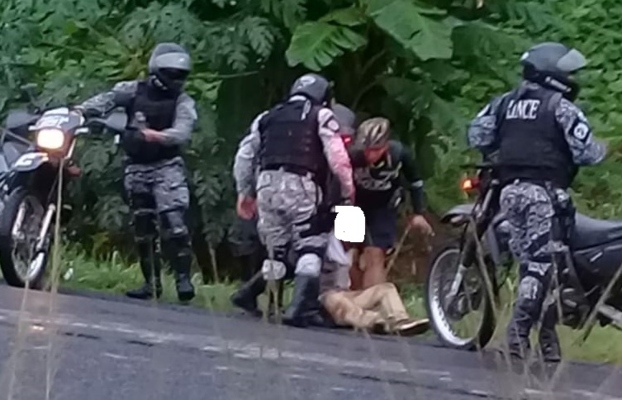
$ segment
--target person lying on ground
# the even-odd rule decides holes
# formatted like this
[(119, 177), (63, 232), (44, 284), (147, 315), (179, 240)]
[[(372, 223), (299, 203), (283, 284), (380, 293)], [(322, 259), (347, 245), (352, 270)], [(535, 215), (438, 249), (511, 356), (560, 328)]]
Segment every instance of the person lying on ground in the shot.
[(411, 336), (424, 333), (429, 330), (429, 318), (416, 319), (410, 317), (406, 309), (395, 285), (387, 282), (374, 285), (366, 289), (360, 290), (350, 290), (350, 283), (349, 270), (352, 265), (352, 249), (346, 253), (341, 243), (334, 236), (329, 239), (329, 246), (320, 277), (320, 293), (319, 300), (326, 312), (337, 326), (349, 326), (378, 333), (395, 334), (402, 336)]

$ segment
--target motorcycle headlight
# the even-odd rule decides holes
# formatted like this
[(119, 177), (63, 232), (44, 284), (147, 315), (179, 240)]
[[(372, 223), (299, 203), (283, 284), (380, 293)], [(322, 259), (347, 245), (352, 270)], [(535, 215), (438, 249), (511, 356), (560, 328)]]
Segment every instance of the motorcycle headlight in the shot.
[(57, 150), (62, 148), (64, 144), (65, 138), (64, 132), (58, 129), (53, 129), (45, 128), (47, 129), (42, 129), (37, 132), (36, 142), (37, 146), (44, 149), (53, 150)]

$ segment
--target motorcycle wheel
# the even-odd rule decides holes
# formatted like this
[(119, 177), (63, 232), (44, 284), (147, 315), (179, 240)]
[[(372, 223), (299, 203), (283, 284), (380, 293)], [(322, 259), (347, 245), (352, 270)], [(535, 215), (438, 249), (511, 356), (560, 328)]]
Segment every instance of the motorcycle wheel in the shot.
[[(446, 305), (446, 297), (458, 267), (460, 256), (460, 248), (458, 243), (452, 242), (440, 248), (432, 258), (429, 266), (426, 284), (426, 309), (434, 331), (443, 345), (454, 349), (472, 351), (484, 348), (490, 341), (494, 333), (496, 325), (492, 299), (487, 292), (484, 280), (478, 268), (469, 268), (465, 278), (470, 282), (477, 281), (480, 287), (467, 299), (464, 288), (464, 282), (457, 296), (452, 305)], [(463, 304), (481, 306), (481, 322), (477, 324), (472, 335), (461, 337), (457, 331), (453, 328), (450, 322), (460, 321), (469, 313), (460, 310), (458, 303), (462, 304), (462, 310), (465, 307), (475, 309), (475, 307), (469, 307)], [(448, 275), (452, 278), (448, 285), (443, 283), (443, 277)], [(455, 305), (456, 310), (447, 308)]]
[[(39, 229), (41, 225), (45, 211), (41, 202), (24, 188), (18, 188), (7, 196), (0, 218), (0, 268), (4, 278), (8, 285), (21, 288), (28, 287), (37, 290), (42, 288), (47, 263), (48, 251), (43, 256), (43, 260), (37, 263), (36, 268), (31, 268), (31, 263), (34, 258), (34, 249)], [(19, 211), (22, 206), (26, 208), (20, 231), (24, 236), (23, 240), (15, 241), (12, 233)], [(25, 250), (27, 255), (25, 260), (17, 259), (17, 253), (21, 253)]]

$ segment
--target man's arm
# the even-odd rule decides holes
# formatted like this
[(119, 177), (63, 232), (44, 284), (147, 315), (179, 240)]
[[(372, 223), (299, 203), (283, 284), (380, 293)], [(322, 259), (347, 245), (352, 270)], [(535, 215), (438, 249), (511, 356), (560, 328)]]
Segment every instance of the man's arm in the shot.
[(195, 102), (190, 96), (185, 93), (183, 93), (179, 98), (177, 103), (175, 117), (172, 127), (164, 130), (161, 132), (164, 134), (160, 143), (165, 145), (176, 146), (183, 145), (189, 142), (198, 117)]
[(82, 110), (84, 114), (91, 115), (104, 115), (115, 108), (120, 106), (125, 107), (129, 104), (130, 99), (135, 95), (138, 83), (138, 81), (123, 81), (116, 83), (112, 90), (96, 95), (80, 104), (75, 108)]
[(605, 158), (607, 150), (605, 143), (597, 141), (595, 139), (589, 122), (582, 111), (574, 104), (566, 99), (562, 99), (557, 106), (555, 114), (557, 120), (564, 132), (565, 138), (571, 151), (574, 163), (580, 166), (593, 165), (599, 163)]
[(497, 117), (498, 109), (502, 99), (506, 96), (502, 96), (494, 99), (483, 108), (470, 123), (467, 133), (467, 143), (469, 147), (477, 149), (484, 152), (495, 150), (491, 148), (495, 143), (498, 125)]
[(257, 116), (252, 123), (248, 134), (242, 139), (235, 157), (233, 172), (236, 183), (236, 188), (238, 195), (242, 195), (248, 197), (255, 197), (255, 176), (257, 160), (256, 156), (258, 152), (261, 143), (260, 139), (259, 124), (261, 120), (267, 113), (267, 111)]
[(339, 133), (340, 126), (335, 117), (333, 111), (327, 108), (321, 108), (318, 113), (318, 123), (319, 129), (318, 133), (322, 142), (325, 156), (326, 156), (330, 169), (339, 180), (341, 185), (341, 193), (344, 198), (352, 199), (354, 196), (354, 186), (352, 174), (352, 169), (349, 157), (342, 139)]
[(410, 194), (412, 210), (416, 214), (423, 214), (426, 209), (425, 201), (424, 182), (420, 175), (415, 162), (411, 153), (405, 146), (401, 145), (400, 154), (400, 160), (402, 164), (402, 172), (408, 183), (408, 189)]

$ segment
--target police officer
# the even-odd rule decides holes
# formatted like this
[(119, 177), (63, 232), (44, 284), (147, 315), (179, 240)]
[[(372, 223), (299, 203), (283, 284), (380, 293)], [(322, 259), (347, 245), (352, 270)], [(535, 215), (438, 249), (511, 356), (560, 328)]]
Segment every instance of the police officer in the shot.
[[(324, 199), (324, 184), (329, 170), (339, 178), (342, 196), (353, 200), (354, 192), (350, 162), (339, 132), (339, 125), (330, 107), (333, 100), (329, 82), (322, 76), (315, 74), (305, 74), (295, 81), (290, 91), (288, 99), (256, 117), (251, 126), (251, 133), (243, 139), (237, 152), (234, 167), (238, 196), (237, 211), (242, 218), (252, 218), (256, 211), (259, 217), (258, 231), (273, 260), (265, 260), (277, 269), (286, 270), (287, 245), (291, 243), (298, 256), (295, 269), (295, 285), (293, 298), (284, 316), (284, 323), (300, 326), (307, 325), (304, 316), (309, 307), (308, 299), (317, 299), (319, 290), (319, 276), (327, 242), (325, 223), (327, 217), (317, 209)], [(260, 168), (255, 185), (255, 164)]]
[(149, 61), (149, 76), (143, 80), (118, 82), (111, 91), (100, 94), (79, 105), (85, 115), (101, 115), (116, 107), (124, 107), (129, 117), (127, 133), (120, 140), (125, 153), (124, 184), (132, 211), (136, 242), (145, 283), (141, 288), (127, 292), (128, 297), (146, 299), (161, 295), (160, 264), (155, 254), (155, 240), (158, 232), (156, 223), (159, 219), (160, 231), (164, 249), (176, 277), (176, 287), (179, 301), (190, 301), (195, 295), (190, 274), (192, 255), (189, 232), (184, 217), (189, 205), (189, 193), (181, 147), (188, 142), (197, 119), (194, 100), (184, 91), (184, 85), (191, 68), (191, 57), (184, 48), (174, 43), (162, 43), (155, 46)]
[[(586, 60), (579, 51), (558, 43), (547, 42), (535, 46), (524, 53), (521, 59), (524, 80), (517, 88), (495, 99), (484, 108), (471, 123), (468, 132), (468, 145), (487, 152), (498, 150), (499, 175), (504, 185), (500, 198), (501, 211), (505, 213), (511, 226), (510, 248), (520, 262), (519, 287), (512, 318), (507, 331), (507, 339), (511, 355), (524, 359), (530, 347), (529, 334), (535, 322), (539, 319), (551, 280), (553, 255), (548, 247), (551, 240), (567, 243), (574, 221), (574, 207), (567, 191), (575, 176), (579, 166), (591, 165), (601, 162), (606, 154), (605, 145), (595, 141), (589, 122), (581, 110), (573, 103), (579, 91), (579, 86), (573, 78), (574, 74), (586, 65)], [(545, 310), (539, 335), (539, 341), (544, 361), (557, 363), (562, 358), (555, 328), (557, 322), (556, 307), (554, 303)], [(559, 265), (563, 269), (563, 257), (558, 257)]]
[[(356, 204), (364, 211), (367, 229), (362, 255), (364, 264), (356, 262), (351, 271), (353, 289), (358, 290), (364, 289), (386, 282), (385, 258), (387, 253), (393, 248), (397, 234), (398, 206), (403, 199), (402, 178), (405, 178), (410, 196), (413, 215), (410, 220), (411, 225), (427, 235), (432, 235), (432, 229), (423, 215), (425, 208), (425, 197), (422, 180), (417, 170), (411, 154), (401, 142), (390, 139), (390, 122), (385, 118), (369, 118), (362, 122), (358, 129), (354, 143), (349, 150), (352, 161), (356, 191)], [(364, 265), (364, 271), (360, 270)]]
[[(264, 278), (262, 271), (254, 271), (253, 277), (243, 284), (238, 291), (233, 294), (230, 299), (233, 305), (242, 309), (254, 316), (261, 316), (261, 312), (257, 309), (257, 298), (265, 291), (267, 282)], [(355, 132), (354, 126), (355, 120), (355, 115), (353, 111), (347, 107), (341, 104), (335, 104), (332, 108), (336, 119), (340, 126), (340, 135), (346, 147), (352, 142)], [(333, 174), (329, 172), (327, 179), (325, 200), (321, 206), (329, 219), (326, 228), (327, 233), (331, 230), (330, 218), (336, 216), (329, 211), (333, 206), (338, 204), (342, 200), (341, 189), (341, 184), (338, 178)], [(253, 254), (258, 254), (265, 255), (265, 250), (259, 240), (258, 236), (253, 235), (251, 236), (249, 231), (248, 242), (252, 238), (254, 243), (257, 247), (261, 247), (261, 251), (257, 251)], [(246, 220), (245, 226), (250, 232), (251, 228), (250, 224), (255, 224), (258, 219), (256, 217), (251, 220)], [(313, 312), (319, 307), (319, 299), (315, 305)], [(282, 295), (283, 294), (279, 293), (279, 305), (281, 305)], [(252, 225), (253, 233), (257, 233), (256, 229), (256, 225)], [(279, 285), (279, 289), (282, 293), (282, 285)], [(290, 256), (286, 261), (290, 261)], [(261, 270), (261, 265), (257, 268)], [(272, 310), (272, 306), (268, 309)]]

